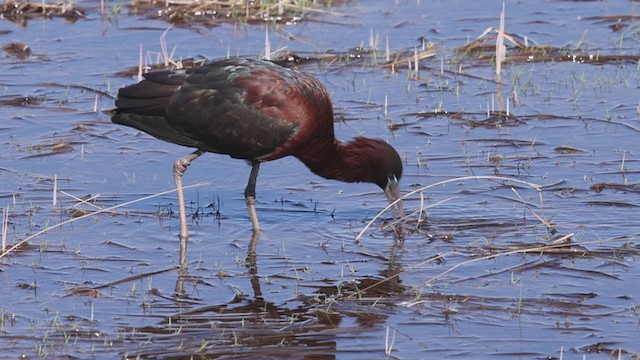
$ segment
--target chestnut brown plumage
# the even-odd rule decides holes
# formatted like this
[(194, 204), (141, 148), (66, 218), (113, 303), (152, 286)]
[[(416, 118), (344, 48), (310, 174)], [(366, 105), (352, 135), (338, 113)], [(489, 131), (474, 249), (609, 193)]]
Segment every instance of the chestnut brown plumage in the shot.
[[(174, 178), (179, 192), (181, 256), (186, 249), (188, 233), (182, 188), (182, 176), (191, 161), (206, 152), (225, 154), (235, 158), (247, 160), (252, 166), (251, 173), (245, 192), (245, 196), (255, 236), (260, 230), (255, 209), (255, 186), (260, 163), (294, 155), (314, 173), (325, 178), (351, 182), (369, 182), (378, 185), (392, 202), (399, 198), (398, 182), (402, 175), (402, 161), (394, 148), (382, 140), (358, 137), (344, 143), (334, 138), (333, 109), (329, 94), (321, 83), (311, 75), (270, 61), (234, 58), (215, 61), (193, 68), (145, 73), (143, 81), (120, 89), (112, 122), (138, 129), (162, 140), (198, 149), (191, 154), (176, 161), (174, 165)], [(399, 215), (403, 208), (400, 204), (394, 213)]]

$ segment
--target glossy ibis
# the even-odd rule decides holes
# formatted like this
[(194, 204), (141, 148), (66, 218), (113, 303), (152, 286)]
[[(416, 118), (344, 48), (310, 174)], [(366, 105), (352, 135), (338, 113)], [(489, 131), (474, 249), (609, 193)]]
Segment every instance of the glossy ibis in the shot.
[[(174, 179), (177, 187), (180, 216), (181, 256), (185, 252), (188, 233), (182, 184), (182, 176), (192, 161), (206, 152), (225, 154), (235, 158), (248, 160), (252, 167), (248, 183), (245, 190), (245, 197), (255, 236), (260, 232), (255, 206), (255, 187), (260, 163), (294, 155), (318, 176), (349, 182), (367, 182), (376, 184), (383, 190), (391, 203), (399, 198), (399, 181), (402, 174), (402, 161), (394, 148), (382, 140), (358, 137), (346, 142), (338, 141), (334, 135), (332, 100), (323, 85), (311, 75), (270, 61), (233, 58), (214, 61), (195, 68), (151, 72), (144, 75), (145, 80), (119, 90), (113, 122), (135, 128), (162, 140), (198, 149), (191, 154), (174, 162)], [(403, 214), (402, 206), (399, 202), (393, 216)]]

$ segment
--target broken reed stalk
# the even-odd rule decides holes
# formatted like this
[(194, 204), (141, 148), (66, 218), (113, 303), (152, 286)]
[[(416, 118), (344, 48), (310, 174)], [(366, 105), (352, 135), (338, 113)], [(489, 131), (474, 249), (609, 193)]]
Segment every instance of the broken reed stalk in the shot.
[(98, 113), (98, 105), (99, 97), (98, 93), (95, 93), (94, 100), (94, 104), (93, 111), (94, 113)]
[(271, 60), (271, 45), (269, 35), (269, 28), (268, 23), (265, 27), (265, 37), (264, 56), (265, 60)]
[[(80, 205), (86, 205), (92, 207), (93, 207), (98, 210), (99, 210), (103, 209), (96, 205), (96, 204), (89, 202), (95, 200), (101, 196), (100, 194), (94, 195), (87, 199), (82, 199), (76, 196), (63, 191), (60, 191), (62, 194), (72, 198), (73, 199), (77, 201), (77, 203), (72, 206), (72, 208), (76, 208)], [(115, 210), (114, 212), (109, 212), (116, 214)]]
[(168, 50), (166, 38), (167, 34), (169, 31), (173, 26), (173, 24), (170, 24), (170, 25), (163, 33), (160, 37), (160, 41), (161, 49), (164, 65), (166, 67), (168, 67), (170, 62), (170, 56), (168, 52)]
[(57, 204), (57, 174), (54, 174), (53, 183), (53, 189), (52, 202), (52, 206), (55, 208)]
[(553, 227), (553, 225), (546, 219), (541, 215), (540, 215), (533, 210), (524, 200), (517, 191), (513, 188), (510, 189), (516, 194), (522, 205), (523, 204), (540, 222), (548, 229), (554, 228)]
[(505, 4), (503, 1), (502, 11), (500, 15), (500, 23), (497, 36), (496, 43), (496, 74), (499, 76), (501, 73), (501, 65), (505, 58), (506, 52), (506, 48), (504, 44), (504, 38), (505, 30), (504, 32), (505, 23), (504, 25), (505, 19), (504, 21), (505, 11)]
[(388, 118), (388, 97), (385, 93), (384, 102), (384, 117), (387, 118)]
[(373, 30), (374, 29), (370, 28), (369, 45), (369, 49), (374, 50), (376, 49), (376, 46), (374, 38)]
[(420, 192), (420, 201), (418, 218), (416, 223), (416, 227), (417, 229), (422, 221), (422, 218), (424, 206), (424, 192)]
[[(8, 249), (3, 251), (0, 255), (0, 259), (6, 256), (13, 251), (34, 238), (54, 229), (70, 223), (90, 217), (101, 213), (110, 212), (116, 209), (136, 203), (161, 196), (172, 193), (177, 191), (177, 189), (174, 189), (150, 195), (106, 208), (103, 208), (94, 212), (90, 213), (74, 218), (69, 219), (60, 223), (47, 227), (42, 230), (37, 232), (18, 242)], [(210, 184), (209, 182), (203, 182), (183, 187), (183, 189), (204, 186)]]
[[(391, 56), (390, 57), (391, 51), (390, 53), (389, 38), (387, 34), (386, 39), (385, 57), (385, 62), (390, 62)], [(640, 109), (639, 112), (640, 114)], [(639, 106), (640, 108), (640, 105)]]
[[(354, 241), (357, 245), (364, 234), (372, 225), (380, 217), (387, 211), (393, 207), (399, 202), (415, 194), (437, 186), (443, 185), (452, 182), (456, 182), (470, 180), (492, 180), (512, 182), (526, 185), (540, 192), (541, 186), (533, 183), (511, 178), (496, 176), (467, 176), (465, 177), (460, 177), (442, 181), (422, 187), (405, 194), (401, 197), (388, 205), (369, 221), (356, 237)], [(400, 222), (412, 215), (409, 215), (397, 221)]]
[(396, 334), (396, 330), (394, 328), (393, 330), (393, 334), (391, 339), (389, 342), (389, 331), (390, 327), (388, 326), (386, 327), (385, 344), (385, 353), (387, 356), (391, 355), (395, 341)]
[(2, 251), (3, 253), (6, 249), (7, 245), (7, 241), (8, 221), (9, 207), (8, 204), (4, 210), (3, 208), (2, 225), (2, 233), (1, 237), (2, 245)]

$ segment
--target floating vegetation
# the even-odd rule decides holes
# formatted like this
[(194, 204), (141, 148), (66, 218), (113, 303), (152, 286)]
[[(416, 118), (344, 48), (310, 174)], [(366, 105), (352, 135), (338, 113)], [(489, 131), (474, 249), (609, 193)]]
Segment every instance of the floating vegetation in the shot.
[(212, 27), (225, 22), (262, 23), (266, 22), (273, 23), (294, 24), (307, 19), (308, 15), (312, 13), (329, 13), (324, 7), (345, 1), (331, 1), (327, 0), (315, 1), (274, 0), (252, 1), (225, 0), (217, 1), (207, 0), (203, 1), (183, 0), (158, 1), (154, 0), (135, 0), (128, 5), (131, 12), (145, 15), (150, 18), (161, 19), (176, 25), (187, 26), (198, 24), (208, 27)]
[(5, 45), (2, 48), (7, 55), (15, 57), (22, 60), (28, 58), (31, 53), (31, 50), (29, 46), (25, 44), (13, 42)]
[[(505, 33), (503, 38), (508, 40), (512, 45), (506, 48), (505, 61), (524, 63), (525, 62), (563, 62), (586, 63), (601, 65), (601, 64), (612, 63), (627, 62), (634, 63), (640, 60), (640, 55), (636, 54), (616, 54), (586, 53), (578, 47), (559, 47), (547, 45), (535, 45), (529, 44), (529, 40), (514, 34)], [(457, 49), (458, 52), (469, 55), (477, 60), (489, 63), (490, 60), (495, 59), (496, 53), (496, 45), (490, 42), (498, 39), (498, 31), (493, 28), (489, 28), (473, 41)]]
[[(206, 62), (202, 59), (185, 59), (180, 61), (180, 66), (186, 68), (201, 66)], [(173, 65), (169, 66), (165, 66), (162, 62), (158, 62), (152, 64), (148, 63), (142, 67), (145, 72), (160, 70), (174, 67)], [(139, 71), (139, 66), (134, 66), (136, 67), (131, 67), (113, 74), (117, 76), (127, 77), (131, 77), (137, 75)]]
[(8, 0), (0, 4), (0, 19), (7, 19), (14, 22), (22, 22), (30, 19), (42, 17), (46, 18), (61, 17), (73, 22), (81, 18), (85, 17), (85, 11), (70, 3), (66, 2), (59, 2), (51, 3), (14, 0)]
[(20, 106), (25, 107), (30, 106), (39, 105), (46, 101), (46, 97), (21, 96), (23, 97), (4, 97), (0, 98), (0, 105), (7, 106)]
[(39, 144), (27, 147), (28, 152), (34, 152), (33, 154), (22, 157), (27, 158), (40, 157), (52, 155), (74, 151), (72, 144), (64, 142), (57, 142), (50, 144)]
[(639, 193), (640, 195), (640, 183), (632, 184), (610, 183), (598, 183), (591, 186), (591, 190), (595, 191), (596, 193), (600, 193), (606, 190), (618, 191), (622, 192)]

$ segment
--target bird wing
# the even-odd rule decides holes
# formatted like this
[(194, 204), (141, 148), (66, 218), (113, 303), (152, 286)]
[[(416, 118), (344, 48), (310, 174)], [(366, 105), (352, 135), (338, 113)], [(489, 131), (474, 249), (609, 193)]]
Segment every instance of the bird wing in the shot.
[(289, 70), (270, 62), (254, 60), (231, 59), (216, 61), (196, 68), (146, 73), (142, 82), (120, 89), (116, 102), (117, 110), (111, 121), (115, 123), (131, 126), (163, 140), (216, 153), (227, 154), (235, 158), (254, 160), (277, 153), (279, 157), (288, 155), (283, 149), (299, 128), (296, 118), (298, 114), (291, 113), (291, 93), (295, 90), (282, 78), (287, 76)]
[(197, 147), (199, 142), (174, 129), (167, 120), (165, 108), (171, 97), (185, 80), (186, 76), (185, 71), (160, 71), (145, 74), (145, 80), (135, 84), (120, 89), (115, 103), (117, 108), (115, 113), (112, 117), (112, 122), (132, 127), (166, 141), (189, 147)]
[[(167, 106), (167, 116), (170, 124), (188, 137), (199, 140), (203, 149), (213, 152), (227, 154), (233, 157), (252, 160), (271, 154), (284, 145), (292, 138), (298, 128), (298, 124), (290, 120), (285, 113), (289, 96), (292, 89), (284, 85), (279, 78), (284, 69), (275, 64), (259, 61), (241, 61), (234, 59), (213, 63), (209, 65), (188, 70), (185, 82), (172, 96)], [(264, 66), (273, 66), (272, 71), (266, 71)]]

